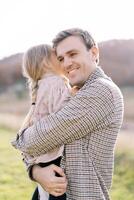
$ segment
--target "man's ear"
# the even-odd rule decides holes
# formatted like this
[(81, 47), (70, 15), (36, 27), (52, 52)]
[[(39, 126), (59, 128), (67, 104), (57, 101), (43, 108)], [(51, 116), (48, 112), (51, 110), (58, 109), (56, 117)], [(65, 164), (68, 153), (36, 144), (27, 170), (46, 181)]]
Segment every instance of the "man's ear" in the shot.
[(95, 61), (98, 65), (99, 61), (99, 48), (97, 46), (93, 46), (91, 49), (93, 61)]

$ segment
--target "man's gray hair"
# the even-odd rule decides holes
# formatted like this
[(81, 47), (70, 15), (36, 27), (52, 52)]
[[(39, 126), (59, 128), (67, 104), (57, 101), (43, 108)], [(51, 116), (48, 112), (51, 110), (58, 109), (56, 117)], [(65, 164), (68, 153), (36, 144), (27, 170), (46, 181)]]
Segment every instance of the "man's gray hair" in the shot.
[(64, 30), (58, 33), (55, 38), (54, 38), (52, 42), (53, 42), (53, 47), (56, 48), (61, 41), (70, 36), (79, 36), (77, 37), (81, 38), (87, 49), (89, 49), (94, 46), (96, 46), (96, 42), (95, 41), (89, 32), (81, 29), (79, 28), (72, 28), (70, 29)]

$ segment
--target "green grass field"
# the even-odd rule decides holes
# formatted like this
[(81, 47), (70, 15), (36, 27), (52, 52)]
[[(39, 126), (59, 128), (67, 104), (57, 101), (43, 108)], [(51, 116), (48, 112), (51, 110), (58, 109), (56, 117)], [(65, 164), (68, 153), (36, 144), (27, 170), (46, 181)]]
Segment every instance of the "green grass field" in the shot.
[[(25, 168), (21, 160), (21, 157), (18, 152), (14, 149), (12, 147), (10, 144), (11, 139), (15, 136), (14, 135), (15, 131), (3, 128), (1, 128), (0, 131), (0, 150), (1, 154), (0, 159), (0, 200), (30, 200), (33, 191), (35, 186), (35, 184), (30, 181), (27, 176), (27, 173), (25, 172)], [(132, 142), (131, 146), (129, 140), (132, 141), (131, 137), (128, 141), (124, 133), (124, 135), (120, 136), (117, 147), (115, 161), (115, 171), (113, 179), (113, 185), (111, 193), (112, 200), (133, 200), (134, 198), (134, 145), (133, 147), (134, 142)]]
[(121, 134), (119, 139), (120, 139), (117, 144), (115, 159), (115, 169), (114, 173), (112, 190), (111, 195), (113, 200), (134, 200), (134, 135), (131, 133), (122, 134), (124, 133)]
[(0, 129), (0, 175), (0, 200), (30, 200), (31, 195), (34, 189), (34, 186), (32, 182), (28, 179), (27, 174), (25, 170), (25, 168), (21, 160), (21, 158), (19, 154), (16, 150), (14, 150), (10, 144), (11, 138), (13, 138), (13, 134), (11, 131), (4, 129)]

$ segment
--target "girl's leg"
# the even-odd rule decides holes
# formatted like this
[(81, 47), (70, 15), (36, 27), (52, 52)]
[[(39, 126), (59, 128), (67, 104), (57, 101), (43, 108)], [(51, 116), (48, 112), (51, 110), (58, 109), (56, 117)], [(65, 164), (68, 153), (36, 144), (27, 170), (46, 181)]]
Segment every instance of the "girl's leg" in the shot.
[(39, 200), (39, 197), (38, 188), (37, 186), (34, 192), (31, 200)]
[[(44, 167), (48, 166), (52, 164), (54, 164), (58, 166), (60, 166), (61, 158), (60, 156), (59, 158), (58, 158), (47, 163), (39, 163), (38, 165), (42, 167)], [(66, 200), (66, 194), (64, 194), (58, 197), (52, 196), (54, 195), (49, 195), (49, 196), (48, 200)], [(56, 176), (58, 176), (60, 175), (56, 173)]]

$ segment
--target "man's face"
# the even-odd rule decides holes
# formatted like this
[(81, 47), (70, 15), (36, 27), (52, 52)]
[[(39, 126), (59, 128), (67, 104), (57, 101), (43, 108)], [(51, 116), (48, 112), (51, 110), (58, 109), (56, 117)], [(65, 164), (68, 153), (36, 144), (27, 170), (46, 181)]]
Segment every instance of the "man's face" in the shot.
[(96, 66), (96, 62), (95, 62), (97, 54), (97, 52), (96, 47), (93, 47), (89, 50), (88, 51), (82, 40), (77, 36), (70, 36), (59, 43), (56, 50), (58, 61), (59, 59), (62, 68), (64, 69), (65, 73), (65, 74), (69, 80), (71, 85), (73, 86), (77, 86), (81, 87), (85, 82)]

